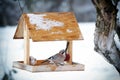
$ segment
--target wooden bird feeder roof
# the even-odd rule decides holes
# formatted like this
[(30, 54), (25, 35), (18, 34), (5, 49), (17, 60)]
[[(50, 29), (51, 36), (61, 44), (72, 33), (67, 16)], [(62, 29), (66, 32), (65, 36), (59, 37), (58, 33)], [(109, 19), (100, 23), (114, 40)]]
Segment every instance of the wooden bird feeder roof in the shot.
[(34, 42), (39, 41), (46, 41), (63, 40), (78, 40), (83, 39), (81, 32), (78, 26), (78, 24), (74, 15), (72, 12), (48, 12), (46, 13), (30, 13), (22, 14), (22, 15), (19, 22), (17, 29), (14, 36), (14, 39), (23, 39), (24, 35), (24, 26), (26, 26), (28, 30), (29, 34), (29, 38), (31, 38)]

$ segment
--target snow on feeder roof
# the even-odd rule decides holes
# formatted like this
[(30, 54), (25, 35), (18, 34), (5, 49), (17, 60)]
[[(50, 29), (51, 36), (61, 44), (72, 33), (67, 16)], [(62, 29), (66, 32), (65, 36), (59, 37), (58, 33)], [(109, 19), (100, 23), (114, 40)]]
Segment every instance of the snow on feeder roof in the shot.
[(16, 32), (15, 31), (14, 39), (23, 39), (24, 35), (24, 29), (25, 29), (24, 27), (26, 26), (28, 30), (29, 36), (30, 39), (31, 37), (33, 41), (46, 41), (63, 40), (76, 40), (83, 39), (82, 35), (78, 26), (77, 22), (73, 13), (71, 12), (49, 12), (45, 13), (32, 13), (22, 14), (21, 18), (20, 19)]

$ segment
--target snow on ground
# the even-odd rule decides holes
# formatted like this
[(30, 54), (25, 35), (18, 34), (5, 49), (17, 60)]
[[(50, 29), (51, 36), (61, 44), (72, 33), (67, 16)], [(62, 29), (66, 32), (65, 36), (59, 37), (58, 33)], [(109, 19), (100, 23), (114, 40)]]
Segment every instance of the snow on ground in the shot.
[[(120, 78), (119, 74), (118, 73), (113, 66), (106, 62), (104, 58), (100, 55), (94, 51), (94, 45), (93, 41), (94, 35), (95, 23), (79, 23), (80, 28), (84, 38), (84, 40), (76, 41), (73, 42), (73, 61), (76, 62), (81, 63), (85, 65), (85, 71), (76, 71), (58, 72), (49, 72), (33, 73), (15, 68), (13, 68), (19, 72), (16, 74), (13, 73), (13, 76), (15, 80), (51, 80), (55, 79), (60, 80), (68, 80), (66, 79), (73, 80), (119, 80)], [(1, 79), (5, 70), (7, 73), (9, 69), (12, 69), (12, 62), (14, 61), (23, 60), (24, 56), (23, 51), (24, 50), (23, 47), (24, 47), (23, 40), (13, 40), (14, 32), (15, 34), (16, 27), (7, 27), (3, 28), (0, 28), (0, 35), (1, 33), (0, 40), (0, 79)], [(38, 42), (40, 43), (32, 42), (31, 40), (31, 48), (30, 46), (31, 51), (31, 55), (38, 59), (44, 59), (58, 52), (59, 50), (64, 49), (66, 42), (64, 41), (58, 41), (52, 42), (54, 41), (46, 42)], [(4, 65), (3, 63), (4, 61)]]

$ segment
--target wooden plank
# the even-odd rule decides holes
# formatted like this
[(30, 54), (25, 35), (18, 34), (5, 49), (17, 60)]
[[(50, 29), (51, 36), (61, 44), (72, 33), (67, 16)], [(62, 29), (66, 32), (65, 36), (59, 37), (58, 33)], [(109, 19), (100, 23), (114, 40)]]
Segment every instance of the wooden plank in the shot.
[(72, 64), (72, 41), (69, 41), (68, 52), (70, 56), (70, 58), (68, 62), (70, 64)]
[(18, 26), (17, 26), (13, 39), (23, 39), (24, 37), (24, 33), (23, 35), (24, 31), (23, 22), (24, 22), (23, 18), (23, 14), (20, 18), (19, 23), (18, 21)]
[(29, 33), (26, 23), (25, 25), (25, 20), (23, 25), (24, 29), (24, 64), (29, 64), (29, 54), (30, 56), (29, 51), (30, 51), (29, 48), (30, 47), (29, 40)]
[(75, 63), (71, 64), (73, 65), (67, 64), (66, 64), (63, 66), (57, 66), (53, 64), (41, 65), (37, 66), (27, 65), (18, 61), (17, 61), (13, 63), (13, 67), (17, 68), (28, 71), (33, 72), (48, 72), (61, 71), (84, 71), (84, 67), (85, 68), (83, 64)]

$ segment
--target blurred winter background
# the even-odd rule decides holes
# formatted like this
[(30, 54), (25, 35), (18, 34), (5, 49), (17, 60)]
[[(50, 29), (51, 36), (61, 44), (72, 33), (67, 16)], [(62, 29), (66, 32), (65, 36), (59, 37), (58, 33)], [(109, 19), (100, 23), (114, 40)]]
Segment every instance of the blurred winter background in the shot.
[[(0, 0), (0, 80), (54, 80), (52, 79), (61, 80), (68, 80), (66, 79), (73, 80), (120, 80), (120, 77), (118, 73), (112, 65), (106, 62), (106, 60), (100, 55), (94, 51), (94, 44), (93, 42), (95, 25), (96, 15), (95, 9), (91, 1), (92, 0), (19, 0), (21, 5), (21, 8), (20, 8), (19, 4), (17, 0)], [(14, 61), (23, 60), (24, 56), (24, 45), (23, 40), (13, 40), (13, 38), (19, 18), (22, 13), (21, 9), (22, 7), (24, 13), (33, 12), (66, 12), (70, 11), (74, 12), (80, 27), (82, 33), (84, 38), (84, 40), (80, 41), (74, 41), (73, 44), (73, 61), (81, 63), (85, 65), (85, 71), (79, 71), (57, 72), (53, 72), (33, 73), (15, 68), (12, 67), (12, 62)], [(38, 59), (44, 59), (50, 56), (55, 53), (61, 49), (64, 49), (65, 45), (65, 41), (58, 42), (60, 41), (55, 41), (57, 42), (46, 42), (34, 43), (34, 45), (31, 41), (31, 51), (31, 55), (37, 58)], [(35, 45), (39, 46), (41, 47), (36, 47)], [(120, 16), (120, 13), (117, 14)], [(118, 6), (119, 8), (120, 10), (120, 6)], [(43, 53), (45, 54), (40, 54)]]

